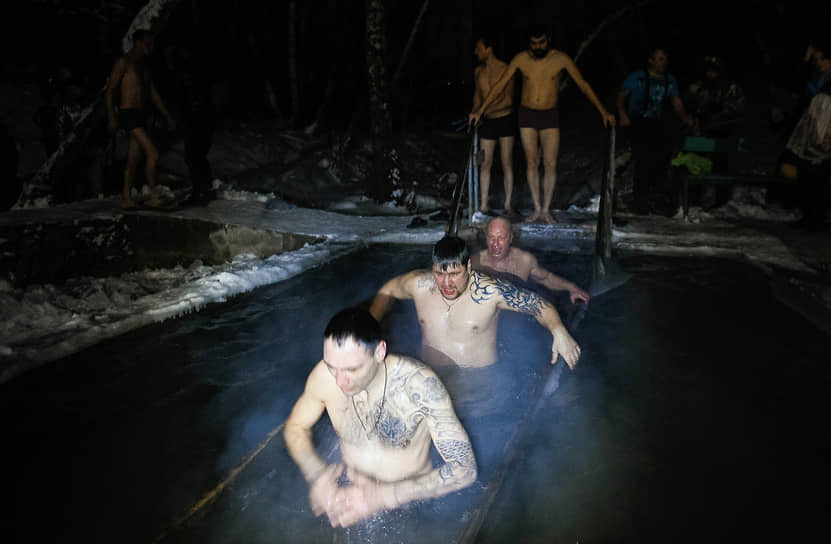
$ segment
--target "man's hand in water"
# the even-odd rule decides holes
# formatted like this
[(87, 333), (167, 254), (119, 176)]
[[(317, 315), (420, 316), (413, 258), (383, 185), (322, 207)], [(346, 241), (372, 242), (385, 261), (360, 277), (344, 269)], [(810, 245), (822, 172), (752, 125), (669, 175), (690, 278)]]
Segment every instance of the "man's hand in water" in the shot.
[(589, 293), (575, 285), (568, 289), (570, 300), (573, 304), (580, 302), (584, 303), (588, 303), (590, 297)]
[(324, 513), (328, 514), (335, 501), (338, 490), (338, 480), (343, 470), (343, 465), (338, 464), (327, 466), (310, 486), (309, 498), (311, 507), (315, 516), (318, 516)]
[(338, 489), (334, 501), (327, 512), (332, 527), (348, 527), (361, 520), (368, 518), (385, 509), (394, 507), (395, 499), (392, 492), (392, 486), (379, 483), (351, 469), (347, 469), (347, 476), (352, 483)]
[(562, 356), (568, 365), (570, 369), (574, 369), (580, 356), (581, 351), (579, 346), (564, 327), (552, 331), (553, 340), (552, 345), (552, 365), (557, 363), (558, 355)]

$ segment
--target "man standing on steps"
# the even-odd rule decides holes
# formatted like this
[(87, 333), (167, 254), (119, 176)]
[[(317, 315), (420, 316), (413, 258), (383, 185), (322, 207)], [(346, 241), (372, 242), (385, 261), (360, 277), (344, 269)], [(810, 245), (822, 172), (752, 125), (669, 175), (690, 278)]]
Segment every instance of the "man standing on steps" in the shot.
[[(479, 210), (482, 214), (491, 215), (488, 200), (494, 154), (498, 140), (505, 188), (504, 213), (508, 217), (514, 214), (511, 205), (513, 186), (512, 154), (516, 130), (516, 119), (513, 109), (514, 86), (512, 78), (487, 110), (478, 131), (484, 156), (480, 169), (481, 199)], [(480, 64), (474, 71), (475, 89), (473, 101), (473, 111), (477, 111), (495, 83), (508, 65), (495, 56), (494, 49), (494, 42), (491, 37), (482, 35), (475, 44), (474, 54)]]
[[(516, 55), (502, 74), (477, 110), (471, 113), (469, 119), (471, 123), (478, 123), (484, 113), (499, 96), (517, 71), (522, 74), (521, 104), (518, 110), (518, 120), (521, 140), (527, 163), (527, 177), (535, 212), (525, 221), (529, 222), (554, 223), (549, 210), (556, 181), (556, 170), (560, 139), (558, 101), (562, 72), (567, 72), (586, 97), (591, 101), (601, 115), (604, 127), (614, 126), (616, 118), (606, 110), (589, 85), (583, 78), (572, 59), (563, 52), (549, 48), (549, 33), (543, 26), (534, 26), (529, 33), (529, 49)], [(540, 197), (538, 172), (541, 155), (544, 169), (542, 201)]]
[[(155, 37), (149, 30), (139, 29), (132, 34), (133, 47), (125, 54), (117, 59), (107, 82), (105, 93), (109, 130), (114, 133), (118, 128), (124, 129), (129, 136), (127, 159), (124, 174), (122, 201), (121, 205), (123, 209), (132, 209), (136, 207), (131, 193), (142, 152), (145, 158), (145, 174), (150, 196), (146, 204), (152, 207), (160, 207), (162, 203), (158, 196), (156, 186), (158, 175), (159, 150), (149, 137), (147, 130), (148, 111), (147, 106), (149, 101), (163, 115), (172, 129), (175, 124), (152, 82), (148, 58), (153, 51)], [(113, 99), (117, 88), (120, 95), (117, 111)]]

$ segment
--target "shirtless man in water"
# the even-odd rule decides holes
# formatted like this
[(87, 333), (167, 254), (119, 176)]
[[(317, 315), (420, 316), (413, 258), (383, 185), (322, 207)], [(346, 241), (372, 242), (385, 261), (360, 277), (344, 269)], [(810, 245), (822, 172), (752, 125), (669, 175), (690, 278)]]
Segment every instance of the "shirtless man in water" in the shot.
[(567, 291), (572, 303), (582, 302), (587, 303), (590, 297), (588, 293), (572, 282), (554, 274), (540, 266), (535, 256), (529, 252), (512, 246), (513, 236), (511, 222), (503, 217), (495, 217), (488, 222), (486, 238), (487, 248), (472, 256), (472, 267), (476, 270), (481, 270), (488, 273), (493, 272), (506, 273), (519, 278), (525, 283), (529, 278), (553, 291)]
[(499, 310), (508, 310), (532, 315), (553, 337), (551, 363), (555, 364), (560, 354), (572, 370), (576, 366), (580, 353), (580, 348), (565, 328), (555, 308), (535, 293), (517, 287), (510, 283), (471, 269), (469, 253), (464, 240), (449, 235), (436, 243), (433, 249), (433, 270), (415, 270), (390, 280), (377, 292), (369, 311), (379, 320), (388, 311), (395, 299), (413, 299), (422, 332), (422, 356), (427, 363), (441, 365), (455, 364), (461, 367), (488, 367), (497, 361), (496, 333)]
[[(615, 117), (606, 110), (569, 56), (559, 50), (549, 49), (549, 34), (543, 27), (531, 29), (529, 36), (529, 49), (516, 55), (511, 61), (477, 110), (470, 114), (470, 122), (476, 124), (494, 101), (498, 98), (518, 70), (522, 76), (521, 104), (518, 110), (518, 118), (521, 140), (527, 163), (527, 177), (535, 212), (525, 220), (531, 222), (554, 223), (549, 210), (556, 181), (556, 170), (560, 138), (558, 100), (562, 71), (567, 72), (587, 98), (591, 101), (601, 115), (604, 127), (615, 126)], [(544, 171), (542, 201), (540, 200), (539, 177), (540, 148), (541, 146)]]
[[(480, 211), (485, 214), (489, 214), (489, 192), (494, 154), (498, 141), (504, 181), (505, 196), (504, 205), (505, 214), (510, 215), (514, 213), (511, 207), (513, 180), (512, 155), (516, 130), (516, 117), (513, 111), (513, 99), (514, 87), (512, 79), (506, 86), (498, 98), (494, 100), (486, 112), (483, 122), (478, 131), (484, 156), (480, 169), (481, 198)], [(474, 53), (479, 63), (474, 72), (475, 90), (473, 101), (473, 111), (477, 110), (492, 87), (507, 66), (505, 62), (496, 57), (493, 48), (494, 44), (492, 38), (485, 36), (476, 41)]]
[[(433, 371), (417, 360), (387, 353), (379, 323), (364, 309), (350, 308), (340, 312), (331, 319), (324, 333), (323, 358), (310, 373), (303, 393), (296, 403), (286, 423), (284, 434), (288, 450), (310, 486), (309, 500), (315, 515), (327, 514), (332, 527), (346, 527), (384, 510), (394, 509), (408, 502), (438, 497), (468, 486), (478, 477), (476, 463), (468, 435), (456, 416), (450, 396)], [(339, 439), (343, 464), (327, 465), (317, 453), (312, 442), (312, 428), (326, 410)], [(440, 467), (433, 468), (429, 455), (431, 443), (445, 461)], [(350, 485), (341, 486), (338, 482), (345, 468)]]
[[(139, 29), (132, 34), (133, 46), (130, 51), (116, 60), (106, 85), (105, 96), (108, 119), (108, 129), (113, 133), (120, 127), (127, 132), (129, 139), (126, 164), (123, 181), (122, 208), (127, 209), (135, 208), (135, 203), (132, 198), (132, 189), (141, 154), (145, 155), (145, 177), (151, 195), (146, 204), (157, 207), (161, 205), (156, 189), (159, 153), (158, 149), (148, 136), (146, 126), (148, 114), (147, 103), (151, 102), (166, 119), (169, 126), (173, 126), (174, 122), (153, 84), (147, 59), (153, 50), (154, 36), (147, 30)], [(120, 95), (118, 111), (115, 110), (114, 95), (117, 88)]]

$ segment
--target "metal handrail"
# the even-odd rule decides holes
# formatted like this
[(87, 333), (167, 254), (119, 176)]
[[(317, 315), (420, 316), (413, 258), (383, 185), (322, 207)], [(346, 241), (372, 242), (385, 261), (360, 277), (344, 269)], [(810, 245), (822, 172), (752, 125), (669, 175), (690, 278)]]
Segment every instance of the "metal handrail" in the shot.
[(450, 211), (450, 215), (445, 232), (447, 236), (453, 235), (454, 236), (458, 235), (458, 230), (457, 217), (459, 213), (459, 206), (460, 204), (465, 182), (473, 178), (470, 176), (472, 168), (474, 152), (478, 136), (478, 129), (474, 126), (468, 150), (464, 172), (458, 179), (454, 188)]

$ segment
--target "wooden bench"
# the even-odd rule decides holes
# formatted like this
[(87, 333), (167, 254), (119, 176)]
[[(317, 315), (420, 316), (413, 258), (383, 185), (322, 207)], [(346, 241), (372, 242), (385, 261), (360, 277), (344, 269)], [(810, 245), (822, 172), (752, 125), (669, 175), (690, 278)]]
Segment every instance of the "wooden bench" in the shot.
[(698, 175), (691, 174), (686, 166), (675, 166), (670, 169), (673, 181), (678, 190), (679, 203), (683, 211), (683, 219), (687, 221), (689, 212), (689, 185), (769, 185), (787, 183), (792, 183), (794, 179), (784, 177), (777, 172), (778, 160), (785, 143), (772, 138), (748, 137), (713, 138), (689, 136), (684, 139), (681, 151), (694, 153), (709, 158), (714, 162), (712, 172)]

